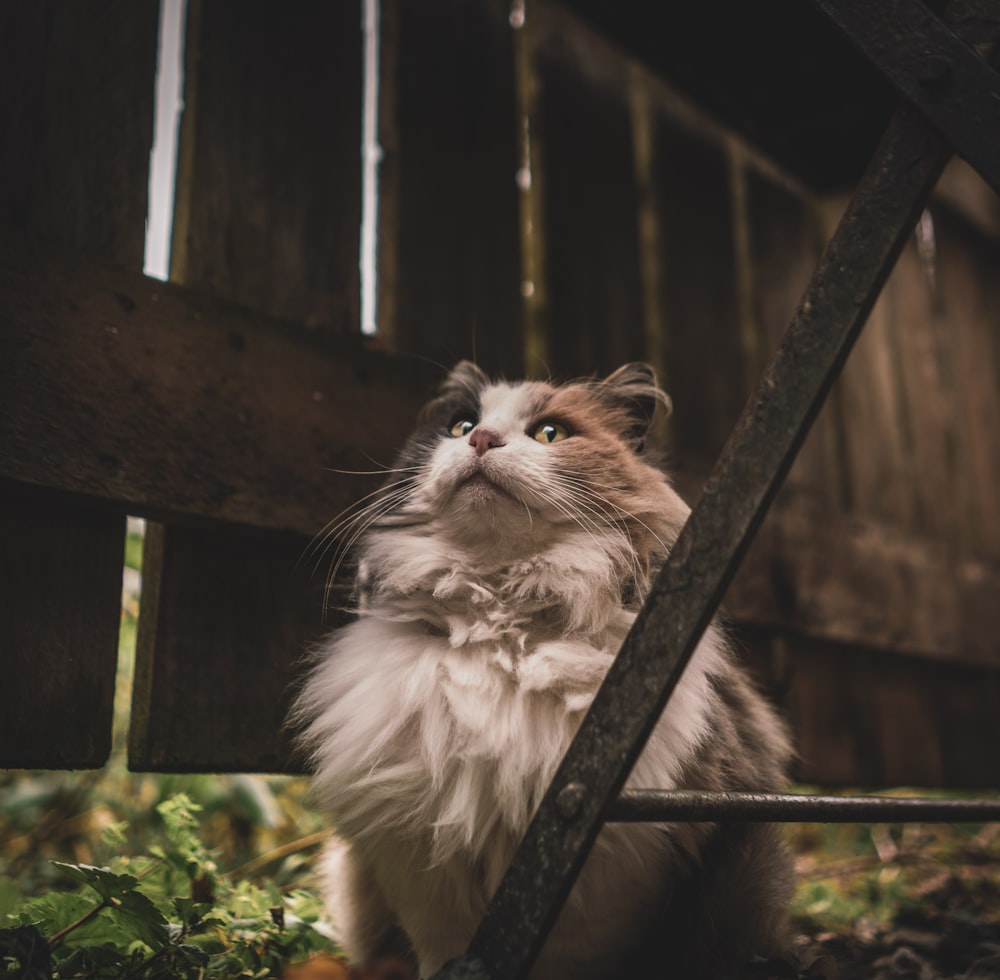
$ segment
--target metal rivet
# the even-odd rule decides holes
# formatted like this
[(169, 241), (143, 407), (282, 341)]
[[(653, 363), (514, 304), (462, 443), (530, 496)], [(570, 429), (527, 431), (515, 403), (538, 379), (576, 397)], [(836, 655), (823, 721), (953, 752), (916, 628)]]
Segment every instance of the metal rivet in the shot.
[(579, 812), (587, 793), (586, 786), (578, 782), (570, 782), (564, 786), (557, 796), (556, 803), (557, 810), (562, 817), (568, 820), (573, 819)]
[(941, 93), (949, 88), (953, 78), (953, 68), (948, 59), (940, 55), (929, 55), (921, 62), (918, 72), (918, 80), (923, 88), (931, 93)]

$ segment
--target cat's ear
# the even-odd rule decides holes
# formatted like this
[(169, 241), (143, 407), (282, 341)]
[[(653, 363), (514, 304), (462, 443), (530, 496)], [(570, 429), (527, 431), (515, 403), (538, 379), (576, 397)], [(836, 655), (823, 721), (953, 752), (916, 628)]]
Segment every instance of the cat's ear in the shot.
[(625, 435), (633, 444), (637, 451), (641, 451), (657, 405), (661, 404), (668, 415), (671, 409), (670, 398), (658, 383), (655, 372), (651, 366), (642, 362), (632, 362), (624, 365), (605, 378), (602, 384), (605, 396), (613, 400), (626, 414), (628, 428)]
[(478, 398), (480, 391), (489, 384), (489, 378), (479, 367), (469, 360), (462, 360), (452, 370), (439, 388), (439, 397), (456, 396), (470, 396), (474, 399)]

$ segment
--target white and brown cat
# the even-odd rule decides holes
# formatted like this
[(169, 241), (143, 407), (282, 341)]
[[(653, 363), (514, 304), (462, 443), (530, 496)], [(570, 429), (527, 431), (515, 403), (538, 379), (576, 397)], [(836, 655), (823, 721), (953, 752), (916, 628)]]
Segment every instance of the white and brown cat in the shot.
[[(464, 951), (524, 831), (689, 511), (663, 473), (646, 459), (644, 443), (655, 405), (667, 401), (647, 365), (628, 364), (607, 378), (566, 384), (491, 382), (474, 364), (460, 363), (423, 411), (387, 485), (348, 525), (357, 541), (360, 601), (356, 619), (325, 641), (297, 702), (295, 716), (312, 763), (316, 795), (332, 817), (337, 835), (323, 862), (329, 914), (346, 950), (358, 964), (389, 954), (412, 956), (424, 978)], [(757, 825), (605, 825), (531, 975), (535, 978), (729, 977), (753, 954), (774, 955), (783, 945), (791, 865), (773, 828)], [(773, 791), (782, 788), (791, 752), (784, 727), (738, 667), (718, 627), (709, 627), (628, 781), (630, 787)]]

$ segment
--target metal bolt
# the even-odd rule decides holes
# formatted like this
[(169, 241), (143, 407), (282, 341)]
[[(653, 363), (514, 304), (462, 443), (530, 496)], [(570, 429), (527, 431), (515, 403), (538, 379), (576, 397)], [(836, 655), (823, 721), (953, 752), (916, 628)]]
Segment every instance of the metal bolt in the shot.
[(578, 814), (587, 794), (587, 789), (584, 784), (577, 782), (570, 782), (564, 786), (557, 796), (556, 803), (557, 810), (562, 817), (568, 820), (573, 819)]
[(946, 91), (951, 85), (953, 78), (953, 69), (951, 63), (946, 57), (939, 55), (929, 55), (921, 62), (917, 75), (919, 83), (928, 92), (932, 94), (940, 94)]

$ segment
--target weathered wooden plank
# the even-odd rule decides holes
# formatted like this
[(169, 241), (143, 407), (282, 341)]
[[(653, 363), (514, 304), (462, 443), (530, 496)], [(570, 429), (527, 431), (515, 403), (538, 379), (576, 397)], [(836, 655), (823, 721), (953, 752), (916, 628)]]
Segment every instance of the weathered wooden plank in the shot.
[[(744, 334), (753, 346), (747, 357), (754, 382), (775, 350), (811, 275), (825, 242), (814, 208), (803, 193), (786, 187), (770, 175), (744, 163), (742, 208), (737, 220), (746, 222), (745, 239), (746, 254), (739, 257), (747, 265), (744, 274), (749, 332), (744, 326)], [(844, 508), (843, 465), (840, 455), (839, 412), (835, 392), (823, 407), (803, 445), (786, 482), (783, 494), (806, 495), (834, 512)]]
[(726, 597), (726, 610), (735, 621), (876, 649), (912, 654), (915, 658), (1000, 668), (1000, 605), (1000, 564), (961, 553), (956, 547), (900, 530), (892, 525), (850, 518), (787, 503), (766, 520)]
[[(279, 11), (268, 0), (192, 3), (188, 20), (184, 120), (180, 133), (178, 186), (171, 279), (216, 293), (256, 309), (303, 323), (315, 332), (357, 335), (359, 326), (361, 7), (310, 0)], [(294, 664), (321, 627), (322, 600), (311, 596), (308, 577), (289, 573), (308, 539), (266, 540), (214, 528), (191, 530), (168, 525), (152, 531), (153, 546), (144, 558), (145, 593), (140, 614), (135, 691), (129, 753), (132, 768), (270, 770), (290, 764), (281, 734)], [(261, 383), (243, 388), (259, 407), (237, 450), (242, 456), (259, 450), (272, 477), (261, 485), (259, 500), (267, 507), (284, 496), (292, 453), (252, 444), (275, 410), (274, 378), (298, 385), (297, 403), (325, 394), (325, 387), (302, 386), (311, 373), (273, 359), (261, 364)], [(295, 412), (277, 438), (295, 444), (309, 427), (309, 411)], [(312, 532), (337, 511), (316, 499), (301, 518)], [(356, 426), (364, 400), (339, 403), (342, 421)], [(207, 381), (215, 391), (228, 382), (219, 362), (208, 361)], [(356, 480), (332, 477), (346, 495), (356, 489)], [(208, 330), (192, 338), (208, 354)], [(321, 435), (342, 446), (329, 429)], [(320, 466), (316, 455), (299, 457)], [(236, 385), (251, 380), (236, 374)]]
[(42, 240), (67, 244), (130, 267), (142, 266), (149, 149), (151, 145), (158, 0), (114, 0), (92, 7), (49, 0), (13, 0), (0, 6), (0, 175), (0, 225), (14, 227)]
[[(863, 332), (835, 388), (835, 396), (841, 415), (843, 482), (847, 506), (856, 516), (894, 523), (903, 528), (915, 528), (917, 507), (913, 486), (913, 455), (905, 435), (905, 414), (896, 350), (896, 330), (892, 308), (892, 277), (873, 309)], [(839, 201), (830, 201), (824, 208), (824, 217), (831, 231), (839, 216)]]
[(674, 123), (668, 115), (657, 118), (652, 171), (657, 184), (663, 252), (660, 287), (666, 327), (665, 382), (675, 405), (672, 420), (673, 447), (682, 468), (677, 477), (683, 481), (687, 468), (699, 476), (707, 475), (739, 416), (750, 390), (742, 345), (734, 243), (734, 218), (729, 162), (724, 144)]
[(82, 495), (146, 516), (186, 521), (210, 519), (310, 535), (335, 513), (373, 488), (379, 478), (339, 477), (332, 469), (369, 470), (388, 464), (411, 427), (414, 414), (441, 375), (431, 367), (369, 349), (359, 338), (339, 338), (251, 313), (213, 297), (49, 249), (40, 258), (18, 238), (0, 244), (0, 479)]
[[(302, 559), (302, 541), (298, 536), (248, 533), (248, 529), (180, 528), (151, 524), (145, 546), (156, 574), (144, 582), (143, 607), (147, 612), (139, 631), (130, 749), (132, 765), (155, 771), (281, 771), (296, 768), (285, 723), (298, 663), (323, 623), (322, 579), (311, 574), (311, 563)], [(338, 617), (332, 611), (329, 625)]]
[(953, 337), (955, 327), (941, 309), (943, 296), (937, 271), (932, 219), (925, 215), (917, 229), (918, 238), (903, 252), (886, 290), (891, 309), (895, 351), (901, 382), (903, 405), (899, 421), (912, 456), (912, 472), (907, 475), (915, 503), (914, 524), (917, 531), (957, 547), (962, 540), (963, 487), (956, 461), (963, 439), (958, 409), (960, 379), (957, 372)]
[(963, 539), (970, 552), (1000, 557), (1000, 443), (996, 434), (1000, 431), (1000, 341), (998, 335), (1000, 244), (971, 233), (966, 225), (941, 213), (936, 223), (937, 257), (942, 317), (947, 320), (956, 381), (955, 431), (959, 442), (955, 465), (959, 473)]
[(381, 142), (382, 148), (379, 242), (379, 330), (385, 342), (400, 352), (450, 366), (460, 358), (475, 359), (485, 370), (523, 377), (523, 323), (517, 189), (517, 119), (512, 41), (506, 0), (469, 3), (464, 0), (382, 0)]
[(3, 498), (8, 518), (0, 528), (0, 579), (4, 593), (0, 608), (0, 658), (4, 688), (4, 706), (0, 714), (0, 768), (85, 768), (100, 765), (109, 754), (120, 605), (124, 523), (87, 507), (53, 507), (47, 502), (7, 493)]
[(618, 53), (580, 25), (570, 14), (554, 6), (543, 6), (535, 20), (538, 119), (542, 130), (542, 181), (548, 308), (548, 369), (557, 377), (606, 373), (626, 361), (644, 358), (646, 349), (639, 256), (638, 206), (630, 113), (627, 67)]
[[(136, 270), (142, 266), (148, 161), (151, 142), (158, 3), (154, 0), (116, 0), (96, 6), (41, 0), (17, 0), (0, 8), (0, 226), (17, 229), (40, 242), (60, 242)], [(5, 597), (0, 622), (0, 642), (8, 694), (0, 722), (0, 765), (79, 767), (101, 766), (110, 752), (125, 516), (37, 500), (0, 489), (0, 589)], [(27, 444), (0, 435), (0, 460), (15, 461), (26, 454), (48, 458), (57, 469), (53, 435), (82, 420), (49, 416), (51, 427), (36, 428)], [(0, 324), (0, 342), (5, 348), (0, 398), (9, 399), (11, 374), (21, 387), (42, 384), (10, 335), (11, 323)], [(0, 424), (7, 428), (26, 420), (0, 409)], [(34, 396), (39, 400), (60, 395), (39, 387)]]
[(352, 335), (360, 329), (358, 248), (361, 210), (361, 13), (358, 5), (306, 0), (278, 8), (268, 0), (190, 0), (185, 63), (185, 108), (180, 133), (171, 280), (195, 284), (253, 309), (313, 327)]
[[(783, 708), (791, 724), (798, 755), (795, 777), (801, 781), (826, 785), (923, 786), (939, 788), (994, 789), (1000, 779), (1000, 761), (994, 749), (1000, 736), (1000, 670), (936, 663), (786, 634), (791, 677)], [(767, 637), (754, 631), (742, 636), (749, 664), (758, 669), (765, 662)]]

